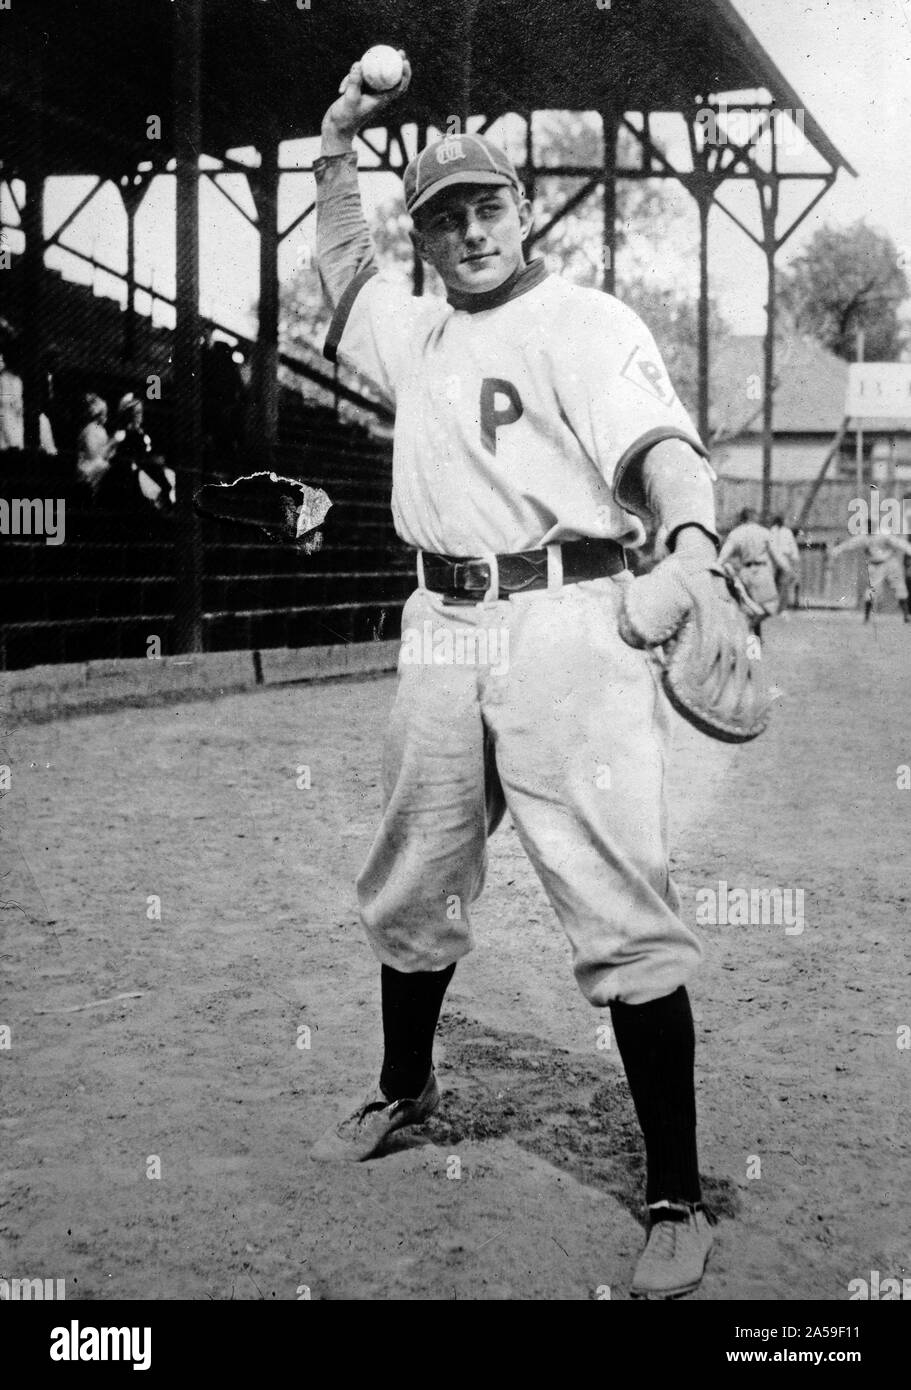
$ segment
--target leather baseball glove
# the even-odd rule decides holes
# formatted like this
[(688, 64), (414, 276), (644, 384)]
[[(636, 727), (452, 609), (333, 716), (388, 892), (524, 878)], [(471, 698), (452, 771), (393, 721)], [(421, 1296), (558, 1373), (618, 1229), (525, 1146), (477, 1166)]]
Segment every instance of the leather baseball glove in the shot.
[(321, 548), (323, 538), (321, 529), (332, 503), (325, 491), (271, 472), (261, 471), (238, 479), (229, 484), (209, 484), (198, 490), (194, 498), (194, 507), (202, 514), (242, 524), (256, 526), (275, 540), (295, 545), (306, 554), (312, 554)]
[(625, 588), (619, 618), (620, 635), (632, 647), (660, 648), (663, 686), (672, 705), (682, 716), (708, 736), (727, 742), (747, 742), (762, 733), (768, 725), (771, 701), (764, 678), (758, 623), (768, 614), (752, 600), (732, 569), (718, 564), (688, 572), (672, 555), (648, 574), (630, 581)]

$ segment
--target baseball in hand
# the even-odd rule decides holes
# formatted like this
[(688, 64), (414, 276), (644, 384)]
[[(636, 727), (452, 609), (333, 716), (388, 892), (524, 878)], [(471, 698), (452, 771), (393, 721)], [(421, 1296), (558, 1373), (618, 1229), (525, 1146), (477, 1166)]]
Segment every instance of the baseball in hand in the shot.
[(360, 61), (364, 83), (375, 92), (384, 92), (396, 87), (401, 82), (403, 75), (403, 61), (400, 53), (388, 45), (374, 45), (365, 53)]

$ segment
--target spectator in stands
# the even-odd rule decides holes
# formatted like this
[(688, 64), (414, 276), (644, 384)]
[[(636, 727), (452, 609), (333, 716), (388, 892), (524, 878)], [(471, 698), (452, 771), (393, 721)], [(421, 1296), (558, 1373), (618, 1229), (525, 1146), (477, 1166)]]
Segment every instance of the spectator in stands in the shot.
[(24, 445), (23, 396), (21, 378), (8, 367), (4, 352), (0, 350), (0, 450), (21, 450)]
[(128, 503), (135, 500), (137, 484), (140, 494), (160, 511), (169, 512), (176, 502), (176, 474), (165, 466), (162, 456), (154, 451), (152, 442), (143, 425), (144, 409), (142, 400), (133, 392), (128, 392), (120, 399), (117, 417), (117, 428), (113, 436), (114, 449), (105, 488), (107, 499)]
[[(24, 446), (24, 412), (22, 379), (8, 362), (9, 347), (0, 351), (0, 450), (22, 450)], [(49, 419), (46, 414), (41, 413), (39, 420), (39, 449), (48, 454), (57, 454)]]
[(88, 487), (93, 497), (97, 494), (100, 484), (110, 470), (112, 456), (117, 446), (108, 433), (106, 426), (108, 409), (105, 401), (99, 395), (89, 394), (84, 397), (84, 423), (78, 437), (77, 448), (77, 471), (81, 479)]
[(50, 343), (42, 364), (42, 411), (47, 423), (47, 448), (42, 436), (42, 447), (47, 452), (56, 454), (55, 439), (64, 439), (66, 432), (66, 422), (58, 395), (56, 381), (59, 368), (60, 349), (56, 343)]
[(52, 455), (56, 455), (57, 453), (51, 422), (46, 414), (42, 412), (39, 417), (39, 447), (42, 452)]

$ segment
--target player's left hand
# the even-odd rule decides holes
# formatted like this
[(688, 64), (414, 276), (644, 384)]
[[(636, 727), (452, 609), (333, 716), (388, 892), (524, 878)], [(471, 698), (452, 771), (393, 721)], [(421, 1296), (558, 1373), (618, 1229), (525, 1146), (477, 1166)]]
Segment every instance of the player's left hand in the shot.
[(763, 679), (758, 624), (766, 612), (751, 600), (732, 571), (715, 563), (674, 553), (648, 574), (626, 584), (619, 617), (619, 633), (633, 647), (662, 647), (662, 678), (666, 693), (677, 711), (708, 736), (738, 743), (756, 737), (767, 725), (770, 702)]
[(630, 645), (637, 647), (653, 647), (663, 643), (675, 635), (692, 610), (694, 599), (688, 578), (699, 580), (710, 572), (716, 561), (715, 544), (702, 529), (691, 525), (678, 532), (673, 556), (667, 555), (646, 575), (634, 581), (625, 597), (620, 622), (621, 634)]

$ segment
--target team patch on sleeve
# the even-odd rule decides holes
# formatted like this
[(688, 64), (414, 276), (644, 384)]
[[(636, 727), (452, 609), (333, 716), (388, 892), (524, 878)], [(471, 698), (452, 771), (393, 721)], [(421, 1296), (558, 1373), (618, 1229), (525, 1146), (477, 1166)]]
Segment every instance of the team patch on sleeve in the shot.
[(641, 346), (637, 345), (628, 356), (621, 370), (620, 375), (665, 405), (672, 405), (676, 399), (676, 395), (660, 359), (650, 358)]

